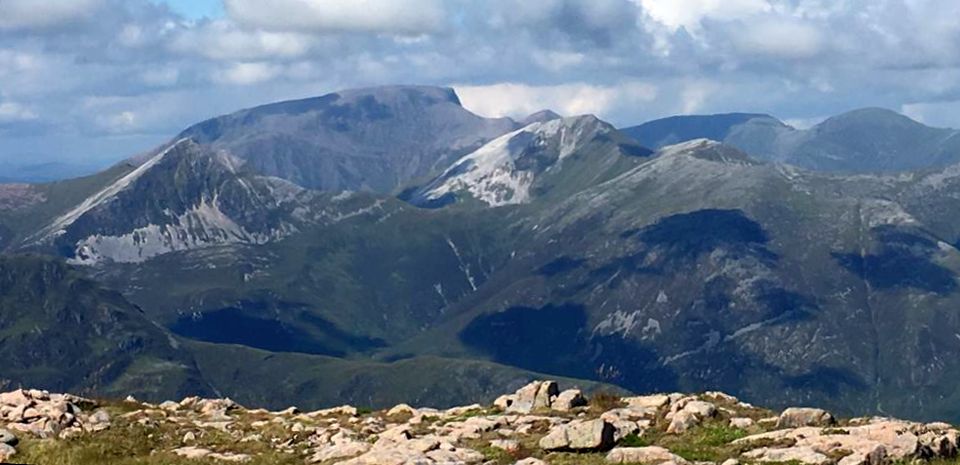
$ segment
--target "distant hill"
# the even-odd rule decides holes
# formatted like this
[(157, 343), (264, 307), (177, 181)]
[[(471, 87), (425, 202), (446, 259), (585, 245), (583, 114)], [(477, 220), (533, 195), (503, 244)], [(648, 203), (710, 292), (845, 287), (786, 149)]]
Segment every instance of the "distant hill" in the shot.
[(680, 116), (667, 118), (624, 129), (625, 133), (654, 148), (690, 139), (707, 138), (723, 142), (739, 148), (756, 158), (785, 163), (813, 170), (846, 173), (894, 172), (946, 166), (960, 161), (960, 131), (928, 127), (896, 112), (878, 108), (867, 108), (849, 112), (830, 118), (807, 130), (795, 129), (767, 115), (735, 114)]

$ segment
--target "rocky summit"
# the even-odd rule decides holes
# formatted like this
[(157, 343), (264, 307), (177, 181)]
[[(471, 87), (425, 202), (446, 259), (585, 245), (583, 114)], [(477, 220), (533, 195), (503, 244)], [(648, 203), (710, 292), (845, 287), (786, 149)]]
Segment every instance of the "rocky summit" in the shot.
[(229, 399), (188, 398), (154, 404), (129, 397), (122, 401), (88, 399), (73, 395), (21, 389), (0, 394), (0, 461), (39, 464), (222, 464), (463, 465), (626, 464), (667, 465), (716, 464), (873, 465), (900, 463), (943, 463), (956, 457), (960, 432), (948, 423), (920, 423), (882, 417), (838, 418), (823, 409), (796, 406), (777, 412), (751, 405), (728, 394), (713, 392), (691, 395), (678, 393), (623, 397), (600, 391), (587, 396), (578, 389), (561, 390), (556, 381), (534, 381), (513, 393), (501, 396), (491, 405), (476, 404), (445, 409), (413, 407), (404, 403), (379, 412), (347, 405), (307, 412), (292, 406), (278, 412), (244, 407)]

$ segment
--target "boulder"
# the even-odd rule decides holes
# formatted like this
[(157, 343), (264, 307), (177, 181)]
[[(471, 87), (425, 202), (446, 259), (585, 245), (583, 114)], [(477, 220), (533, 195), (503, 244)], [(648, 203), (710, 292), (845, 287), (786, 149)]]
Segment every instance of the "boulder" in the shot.
[(0, 444), (4, 444), (14, 446), (18, 443), (18, 439), (16, 435), (12, 432), (8, 430), (0, 428)]
[(647, 408), (656, 410), (666, 406), (671, 402), (670, 396), (663, 394), (656, 394), (654, 395), (628, 397), (621, 399), (631, 407), (636, 407)]
[(536, 458), (531, 457), (518, 461), (513, 465), (549, 465), (548, 463)]
[(608, 420), (606, 421), (625, 420), (635, 421), (655, 418), (657, 411), (652, 409), (643, 407), (629, 407), (628, 407), (609, 410), (601, 414), (601, 418)]
[(358, 441), (349, 441), (336, 444), (332, 444), (326, 447), (320, 449), (313, 453), (308, 461), (311, 463), (319, 463), (337, 459), (344, 459), (357, 456), (365, 453), (370, 450), (370, 444)]
[(804, 408), (792, 407), (783, 411), (779, 417), (777, 423), (777, 428), (794, 428), (808, 426), (829, 426), (835, 423), (834, 417), (828, 412), (822, 409), (814, 408)]
[(514, 453), (519, 451), (521, 447), (520, 442), (516, 440), (503, 439), (490, 440), (490, 446), (499, 449), (509, 452)]
[(601, 419), (587, 421), (575, 420), (567, 424), (557, 426), (550, 430), (548, 434), (541, 439), (539, 443), (540, 447), (545, 450), (599, 450), (611, 446), (614, 442), (615, 429), (611, 424)]
[(781, 448), (774, 448), (764, 447), (743, 453), (742, 456), (759, 462), (765, 462), (784, 463), (791, 462), (809, 465), (830, 465), (834, 461), (827, 456), (807, 446), (797, 446), (799, 447)]
[(507, 412), (520, 413), (529, 413), (536, 409), (545, 408), (549, 408), (553, 400), (559, 393), (558, 384), (554, 381), (534, 381), (517, 390), (506, 408)]
[(17, 454), (16, 450), (13, 446), (4, 443), (0, 443), (0, 463), (6, 463), (8, 459), (12, 457)]
[(577, 407), (588, 405), (587, 402), (579, 389), (569, 389), (560, 393), (553, 402), (551, 408), (558, 411), (569, 411)]
[(414, 416), (418, 413), (416, 409), (407, 404), (399, 404), (388, 410), (386, 414), (388, 416), (394, 416), (405, 415)]
[(551, 408), (553, 401), (559, 394), (559, 387), (557, 382), (553, 381), (542, 381), (534, 399), (533, 409), (546, 409)]
[(212, 451), (202, 448), (191, 446), (187, 446), (172, 450), (174, 454), (184, 458), (191, 459), (201, 459), (206, 457), (210, 455)]
[(32, 399), (25, 390), (19, 389), (11, 392), (0, 393), (0, 404), (4, 405), (13, 406), (23, 405), (31, 402)]
[(516, 400), (516, 395), (500, 395), (494, 402), (494, 407), (498, 408), (505, 411), (509, 409), (513, 404)]
[(666, 432), (675, 434), (682, 433), (699, 424), (706, 419), (715, 416), (717, 412), (716, 406), (712, 403), (699, 400), (694, 397), (686, 397), (673, 402), (670, 409), (665, 418), (670, 422)]
[(606, 461), (610, 463), (641, 463), (647, 465), (672, 464), (681, 465), (685, 465), (689, 463), (683, 458), (672, 453), (665, 448), (654, 446), (647, 447), (618, 447), (611, 450), (606, 456)]
[(750, 427), (754, 425), (754, 420), (750, 418), (744, 417), (735, 417), (729, 419), (729, 425), (734, 428), (745, 429)]

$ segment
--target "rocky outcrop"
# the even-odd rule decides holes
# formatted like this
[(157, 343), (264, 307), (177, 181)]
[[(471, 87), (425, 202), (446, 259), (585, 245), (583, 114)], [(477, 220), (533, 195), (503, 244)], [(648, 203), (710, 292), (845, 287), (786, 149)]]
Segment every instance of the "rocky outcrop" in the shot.
[[(27, 447), (35, 458), (37, 441), (44, 441), (43, 450), (56, 451), (71, 444), (95, 442), (105, 429), (115, 429), (109, 437), (129, 431), (152, 448), (150, 455), (178, 463), (185, 461), (202, 465), (278, 460), (324, 465), (475, 465), (486, 464), (547, 465), (554, 463), (593, 463), (664, 465), (724, 465), (790, 463), (809, 465), (880, 465), (956, 458), (960, 433), (949, 424), (912, 422), (887, 418), (838, 419), (824, 410), (792, 407), (777, 414), (739, 401), (721, 392), (698, 395), (666, 394), (610, 399), (590, 404), (579, 390), (560, 391), (556, 381), (536, 381), (498, 400), (496, 406), (469, 405), (442, 410), (403, 404), (370, 414), (349, 405), (303, 413), (294, 406), (281, 411), (246, 408), (229, 399), (206, 399), (194, 397), (152, 405), (131, 399), (99, 405), (83, 397), (24, 390), (0, 394), (0, 460), (5, 460)], [(83, 436), (82, 441), (61, 441), (76, 436)], [(704, 463), (703, 456), (717, 459)]]

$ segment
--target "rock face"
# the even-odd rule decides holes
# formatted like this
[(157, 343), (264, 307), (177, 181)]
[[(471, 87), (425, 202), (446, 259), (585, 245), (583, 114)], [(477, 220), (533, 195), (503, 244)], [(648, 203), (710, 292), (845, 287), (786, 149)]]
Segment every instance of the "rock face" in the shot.
[[(548, 465), (552, 463), (593, 463), (667, 465), (763, 463), (817, 465), (884, 465), (956, 458), (960, 431), (945, 423), (918, 423), (886, 418), (858, 418), (840, 421), (821, 409), (791, 408), (777, 416), (725, 394), (712, 392), (699, 395), (672, 394), (622, 398), (605, 409), (596, 404), (562, 409), (584, 396), (577, 390), (560, 391), (556, 381), (536, 381), (505, 397), (523, 402), (532, 412), (506, 411), (503, 402), (496, 406), (469, 405), (442, 410), (405, 404), (365, 415), (350, 405), (302, 413), (296, 406), (279, 411), (246, 408), (229, 399), (188, 398), (156, 404), (142, 403), (133, 399), (101, 406), (80, 397), (29, 390), (18, 390), (0, 394), (0, 410), (9, 430), (0, 428), (0, 461), (17, 454), (16, 445), (36, 458), (36, 438), (47, 438), (41, 449), (69, 456), (58, 448), (91, 443), (129, 431), (148, 443), (152, 460), (186, 461), (203, 465), (271, 460), (326, 465), (478, 465), (483, 464)], [(714, 462), (699, 462), (702, 456), (717, 457)], [(106, 427), (115, 429), (111, 435), (99, 436)], [(648, 446), (637, 447), (637, 441), (649, 442)], [(78, 441), (61, 440), (81, 435)]]

